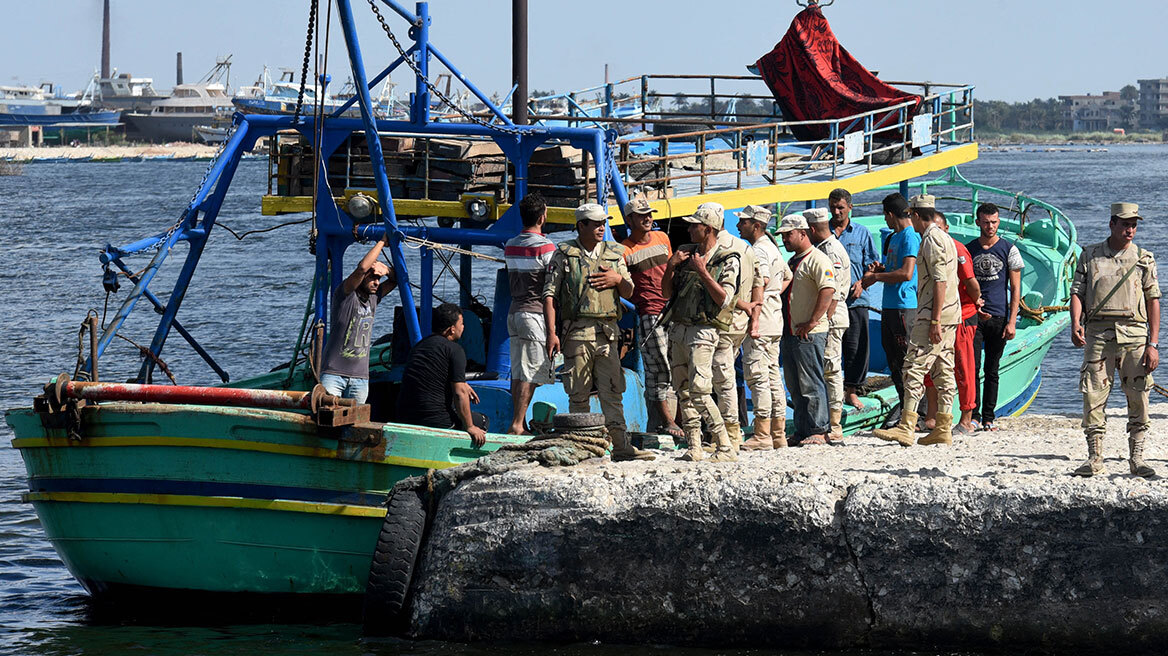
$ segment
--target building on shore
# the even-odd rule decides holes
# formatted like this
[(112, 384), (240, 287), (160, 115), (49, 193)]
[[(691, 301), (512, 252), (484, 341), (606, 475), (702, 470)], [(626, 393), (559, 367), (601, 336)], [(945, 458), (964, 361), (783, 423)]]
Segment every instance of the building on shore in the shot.
[(1059, 100), (1062, 105), (1062, 121), (1063, 129), (1074, 132), (1093, 132), (1110, 131), (1118, 128), (1131, 129), (1137, 127), (1139, 117), (1135, 102), (1123, 99), (1121, 92), (1106, 91), (1101, 94), (1071, 95), (1060, 95)]
[(1168, 128), (1168, 78), (1158, 78), (1154, 79), (1138, 79), (1139, 91), (1139, 114), (1141, 125), (1150, 128)]

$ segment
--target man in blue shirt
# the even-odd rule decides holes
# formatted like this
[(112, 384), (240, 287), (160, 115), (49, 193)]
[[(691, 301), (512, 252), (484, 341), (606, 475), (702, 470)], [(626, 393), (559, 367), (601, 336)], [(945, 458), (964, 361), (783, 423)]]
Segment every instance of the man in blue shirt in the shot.
[(880, 309), (876, 304), (876, 289), (864, 288), (862, 280), (864, 273), (872, 266), (880, 262), (871, 232), (867, 228), (851, 223), (852, 196), (846, 189), (838, 188), (829, 193), (828, 205), (831, 215), (831, 226), (839, 241), (844, 247), (850, 259), (852, 286), (847, 298), (849, 324), (843, 336), (842, 353), (845, 393), (844, 401), (857, 409), (863, 407), (857, 391), (865, 383), (869, 364), (869, 332), (868, 315), (869, 309)]
[[(883, 199), (882, 205), (886, 224), (894, 233), (886, 241), (884, 263), (875, 265), (872, 269), (864, 274), (862, 281), (865, 289), (877, 283), (883, 283), (882, 318), (882, 343), (888, 364), (890, 374), (899, 399), (904, 399), (902, 371), (908, 343), (908, 328), (912, 325), (915, 315), (917, 297), (915, 267), (921, 241), (919, 234), (912, 228), (908, 202), (900, 193), (893, 193)], [(886, 424), (899, 422), (899, 413), (895, 411), (888, 416)]]
[(969, 242), (967, 246), (972, 257), (974, 272), (982, 291), (983, 305), (980, 309), (978, 323), (974, 339), (975, 373), (984, 353), (984, 386), (977, 388), (977, 405), (974, 409), (973, 418), (981, 422), (981, 430), (994, 430), (995, 412), (998, 400), (999, 364), (1008, 341), (1014, 338), (1021, 296), (1021, 272), (1025, 265), (1017, 246), (997, 235), (1000, 222), (998, 207), (992, 203), (983, 203), (976, 209), (976, 222), (980, 231), (979, 237)]

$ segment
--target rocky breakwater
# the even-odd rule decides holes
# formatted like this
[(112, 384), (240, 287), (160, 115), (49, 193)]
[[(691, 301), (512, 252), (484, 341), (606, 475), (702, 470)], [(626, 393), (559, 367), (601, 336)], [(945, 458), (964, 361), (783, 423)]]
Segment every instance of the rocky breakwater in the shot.
[[(1086, 454), (1077, 418), (1028, 416), (1000, 422), (1004, 430), (961, 440), (955, 447), (902, 447), (858, 436), (843, 445), (743, 455), (739, 463), (611, 462), (606, 458), (567, 468), (526, 467), (464, 482), (442, 498), (415, 579), (411, 629), (418, 636), (460, 640), (599, 640), (604, 642), (829, 647), (936, 646), (1157, 649), (1168, 635), (1168, 493), (1163, 479), (1143, 480), (1128, 476), (1121, 418), (1115, 417), (1106, 447), (1108, 474), (1088, 480), (1068, 475)], [(1148, 462), (1167, 474), (1164, 444), (1153, 439)], [(1168, 436), (1168, 420), (1160, 413), (1151, 435)]]

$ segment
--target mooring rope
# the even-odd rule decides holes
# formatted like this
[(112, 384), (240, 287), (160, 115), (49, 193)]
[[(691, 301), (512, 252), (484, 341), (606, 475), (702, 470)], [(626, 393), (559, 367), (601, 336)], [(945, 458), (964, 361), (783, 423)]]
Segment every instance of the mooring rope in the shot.
[(603, 457), (607, 452), (609, 441), (607, 428), (601, 426), (586, 428), (574, 428), (542, 433), (521, 444), (508, 444), (489, 454), (472, 462), (442, 470), (429, 469), (426, 475), (408, 478), (394, 485), (394, 492), (410, 490), (425, 490), (433, 503), (447, 492), (455, 488), (461, 482), (482, 476), (500, 474), (528, 463), (537, 462), (544, 466), (572, 466), (593, 458)]

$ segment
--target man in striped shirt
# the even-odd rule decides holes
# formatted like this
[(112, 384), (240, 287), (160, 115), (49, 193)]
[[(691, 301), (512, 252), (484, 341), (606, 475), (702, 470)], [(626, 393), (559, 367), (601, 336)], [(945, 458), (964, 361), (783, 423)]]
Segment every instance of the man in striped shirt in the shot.
[(625, 204), (623, 215), (630, 230), (630, 236), (621, 243), (626, 249), (625, 260), (635, 286), (631, 300), (637, 312), (642, 344), (641, 351), (645, 376), (645, 397), (650, 416), (650, 429), (666, 433), (679, 440), (684, 436), (675, 420), (676, 399), (671, 380), (671, 368), (668, 358), (668, 325), (660, 320), (667, 301), (662, 292), (662, 281), (668, 260), (672, 254), (671, 242), (664, 232), (654, 230), (653, 215), (655, 211), (646, 199), (635, 199)]
[(508, 317), (508, 328), (510, 339), (511, 390), (514, 416), (508, 433), (521, 434), (526, 433), (525, 418), (536, 387), (554, 382), (554, 372), (546, 344), (547, 331), (543, 309), (542, 293), (547, 269), (556, 247), (541, 231), (546, 219), (546, 201), (537, 193), (530, 193), (518, 204), (523, 230), (505, 244), (504, 251), (512, 300)]

